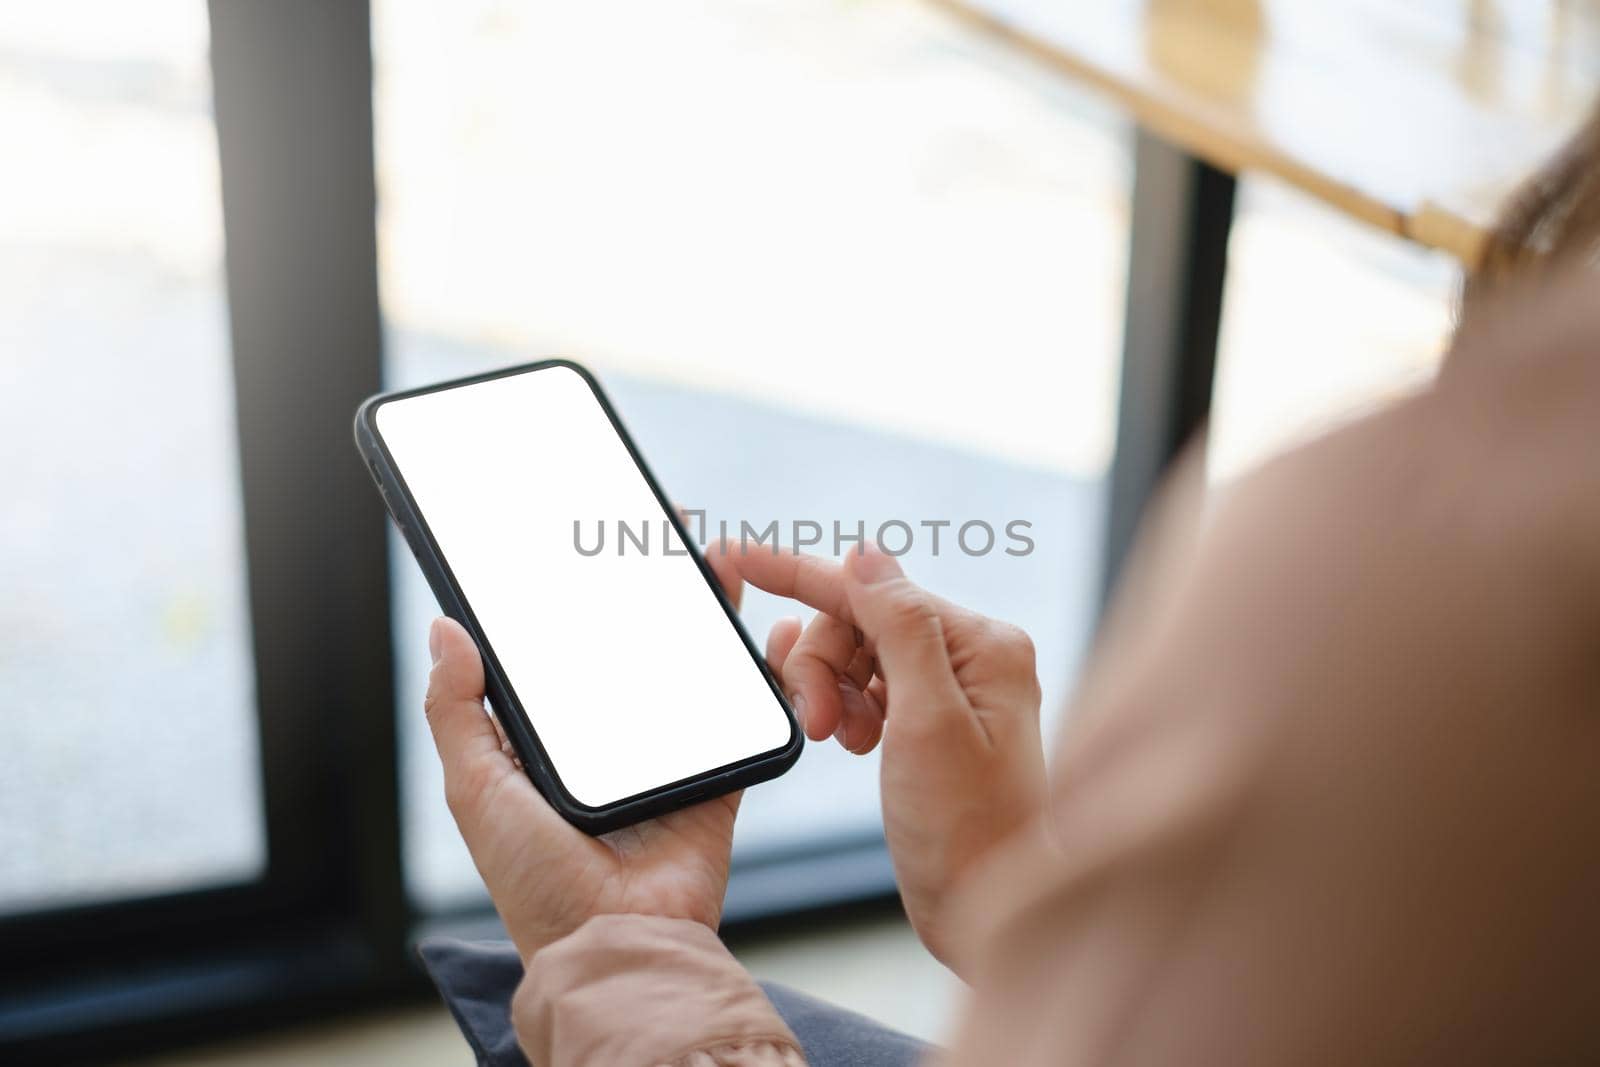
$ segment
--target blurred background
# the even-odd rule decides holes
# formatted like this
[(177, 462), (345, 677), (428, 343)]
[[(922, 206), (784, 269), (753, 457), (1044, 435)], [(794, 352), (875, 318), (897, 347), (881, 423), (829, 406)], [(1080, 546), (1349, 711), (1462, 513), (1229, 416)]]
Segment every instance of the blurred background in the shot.
[[(942, 595), (1021, 625), (1036, 639), (1050, 729), (1055, 730), (1099, 609), (1123, 373), (1140, 123), (1153, 113), (983, 21), (926, 0), (750, 0), (421, 3), (58, 0), (7, 4), (0, 26), (0, 479), (0, 1050), (53, 1059), (161, 1052), (176, 1062), (469, 1062), (470, 1056), (410, 962), (406, 947), (424, 930), (493, 931), (493, 915), (445, 808), (420, 706), (432, 596), (384, 520), (347, 436), (361, 396), (551, 355), (579, 358), (599, 373), (670, 495), (715, 517), (1030, 520), (1038, 549), (1026, 558), (913, 552), (907, 570)], [(1208, 468), (1221, 480), (1298, 438), (1428, 380), (1447, 344), (1462, 264), (1447, 246), (1392, 232), (1266, 167), (1240, 167), (1224, 144), (1219, 162), (1238, 174), (1216, 338)], [(727, 933), (754, 969), (937, 1039), (957, 990), (898, 918), (882, 844), (874, 761), (814, 744), (793, 773), (748, 795), (739, 826)], [(1440, 42), (1426, 59), (1479, 110), (1533, 115), (1506, 173), (1533, 164), (1587, 90), (1537, 82), (1562, 3), (1429, 3)], [(1486, 90), (1472, 55), (1487, 27), (1528, 44)], [(1147, 17), (1160, 6), (1110, 0), (1082, 5), (1085, 25)], [(1247, 5), (1246, 27), (1265, 50), (1290, 4)], [(782, 607), (756, 594), (744, 614), (759, 640)], [(1316, 126), (1340, 100), (1305, 101), (1285, 121)], [(1344, 0), (1338, 19), (1383, 21), (1371, 5)]]

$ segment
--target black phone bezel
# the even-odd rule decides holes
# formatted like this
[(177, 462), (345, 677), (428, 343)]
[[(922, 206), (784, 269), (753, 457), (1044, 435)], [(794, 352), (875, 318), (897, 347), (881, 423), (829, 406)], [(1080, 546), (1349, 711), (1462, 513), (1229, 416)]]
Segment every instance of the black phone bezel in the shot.
[[(355, 417), (355, 441), (389, 512), (421, 568), (444, 614), (462, 624), (477, 644), (484, 659), (486, 690), (492, 709), (534, 785), (569, 823), (594, 836), (778, 777), (796, 763), (805, 741), (792, 707), (677, 512), (657, 481), (594, 374), (573, 360), (557, 358), (541, 360), (416, 388), (378, 394), (361, 403)], [(378, 408), (389, 402), (555, 368), (571, 369), (586, 383), (694, 561), (790, 723), (790, 737), (785, 746), (599, 807), (586, 806), (570, 794), (554, 769), (500, 663), (379, 432), (375, 418)]]

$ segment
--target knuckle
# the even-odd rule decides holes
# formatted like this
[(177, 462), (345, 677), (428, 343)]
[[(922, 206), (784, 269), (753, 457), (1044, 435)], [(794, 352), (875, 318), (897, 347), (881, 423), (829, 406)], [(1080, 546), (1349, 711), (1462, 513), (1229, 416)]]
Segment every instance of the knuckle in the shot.
[[(848, 640), (842, 640), (840, 632), (833, 625), (819, 625), (807, 631), (791, 652), (790, 662), (803, 671), (828, 671), (843, 670), (854, 651), (854, 645)], [(830, 617), (819, 615), (818, 619), (827, 619)]]
[(985, 638), (986, 654), (989, 658), (993, 670), (1005, 683), (1018, 702), (1018, 707), (1030, 713), (1031, 718), (1037, 718), (1042, 700), (1042, 693), (1037, 672), (1037, 650), (1032, 638), (1021, 628), (1009, 623), (989, 619), (986, 625)]
[(937, 614), (931, 601), (918, 587), (907, 583), (896, 589), (887, 594), (883, 603), (884, 621), (888, 629), (894, 632), (917, 633), (928, 631), (937, 631), (939, 624)]
[(514, 1029), (520, 1041), (526, 1042), (532, 1035), (533, 1024), (537, 1017), (540, 997), (534, 970), (529, 969), (517, 986), (511, 1003), (511, 1017)]
[(426, 691), (424, 699), (424, 709), (431, 714), (441, 701), (441, 695), (446, 689), (449, 680), (447, 674), (445, 663), (441, 661), (433, 665), (429, 671)]
[(793, 674), (796, 678), (803, 678), (827, 667), (827, 661), (818, 643), (801, 641), (791, 652), (784, 666), (785, 675)]
[(531, 1007), (531, 1002), (537, 999), (537, 991), (534, 984), (534, 972), (529, 968), (519, 982), (514, 993), (512, 1004), (514, 1017), (522, 1014), (524, 1009)]
[(1032, 672), (1036, 664), (1037, 656), (1035, 644), (1029, 634), (1018, 626), (1005, 622), (991, 621), (989, 625), (989, 642), (1002, 659), (1010, 666)]
[(1028, 633), (1019, 627), (1008, 624), (1007, 629), (1007, 641), (1015, 656), (1031, 670), (1037, 662), (1037, 651), (1034, 641)]

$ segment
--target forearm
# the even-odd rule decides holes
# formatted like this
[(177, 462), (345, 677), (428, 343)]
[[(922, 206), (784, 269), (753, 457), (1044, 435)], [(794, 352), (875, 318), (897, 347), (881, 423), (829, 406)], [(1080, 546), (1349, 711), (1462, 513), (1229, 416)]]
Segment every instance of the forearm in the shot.
[(1223, 1065), (1260, 1064), (1594, 1062), (1600, 1054), (1592, 963), (1600, 947), (1592, 902), (1600, 897), (1600, 755), (1594, 711), (1600, 704), (1600, 451), (1593, 442), (1600, 406), (1599, 316), (1591, 277), (1468, 341), (1436, 388), (1284, 456), (1242, 482), (1189, 539), (1130, 647), (1065, 733), (1052, 796), (1060, 853), (1020, 849), (965, 896), (975, 1002), (955, 1040), (953, 1062)]

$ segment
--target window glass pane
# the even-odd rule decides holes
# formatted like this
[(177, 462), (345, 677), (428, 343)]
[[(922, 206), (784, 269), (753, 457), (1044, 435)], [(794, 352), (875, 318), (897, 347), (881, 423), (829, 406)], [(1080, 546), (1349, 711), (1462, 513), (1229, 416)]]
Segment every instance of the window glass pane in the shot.
[[(899, 518), (918, 532), (907, 570), (940, 593), (1027, 627), (1038, 641), (1048, 709), (1060, 704), (1084, 641), (1096, 583), (1101, 481), (1110, 447), (1126, 233), (1127, 149), (1124, 130), (1044, 74), (914, 0), (830, 2), (420, 5), (381, 0), (374, 6), (381, 266), (392, 387), (560, 353), (595, 366), (670, 494), (712, 519), (819, 523), (851, 531)], [(423, 901), (442, 904), (476, 891), (476, 878), (445, 811), (420, 705), (431, 597), (396, 541), (396, 641), (400, 661), (408, 878)], [(750, 791), (740, 817), (738, 858), (879, 834), (875, 762), (815, 744), (786, 778)], [(997, 547), (971, 558), (955, 544), (956, 526), (976, 519), (997, 530)], [(759, 642), (784, 608), (758, 595), (744, 613)], [(1033, 552), (1007, 557), (1004, 525), (1029, 521)], [(936, 559), (925, 522), (949, 521)]]
[(205, 5), (198, 0), (156, 0), (138, 5), (74, 0), (10, 6), (0, 24), (0, 143), (7, 144), (6, 195), (0, 199), (0, 464), (7, 499), (0, 517), (0, 912), (246, 880), (261, 871), (265, 856), (222, 258), (217, 159), (211, 112)]
[(1208, 473), (1214, 482), (1236, 476), (1267, 456), (1426, 383), (1434, 373), (1451, 334), (1460, 270), (1456, 261), (1355, 221), (1275, 181), (1245, 178), (1240, 185), (1236, 219), (1230, 244), (1227, 286), (1208, 452)]

